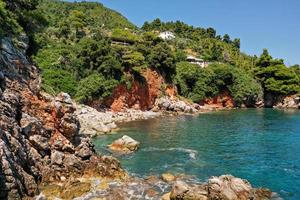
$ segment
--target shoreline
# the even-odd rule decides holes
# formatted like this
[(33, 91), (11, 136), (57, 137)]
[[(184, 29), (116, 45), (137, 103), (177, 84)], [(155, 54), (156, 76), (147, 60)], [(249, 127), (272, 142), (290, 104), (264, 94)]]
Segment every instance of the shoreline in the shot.
[[(73, 183), (68, 183), (68, 180), (57, 183), (60, 188), (62, 187), (68, 191), (72, 191), (75, 190), (78, 184), (82, 187), (88, 186), (77, 198), (73, 197), (77, 200), (82, 200), (89, 199), (94, 196), (101, 195), (108, 197), (111, 195), (117, 195), (114, 193), (110, 193), (111, 189), (116, 190), (120, 193), (125, 194), (130, 191), (140, 193), (141, 188), (149, 190), (147, 195), (153, 195), (157, 197), (152, 199), (164, 199), (169, 200), (170, 198), (161, 197), (164, 195), (170, 196), (170, 192), (177, 182), (177, 179), (171, 183), (163, 181), (160, 174), (156, 174), (155, 176), (141, 176), (129, 173), (125, 168), (126, 178), (122, 179), (117, 178), (108, 179), (104, 177), (96, 177), (90, 176), (82, 178), (75, 178)], [(92, 108), (84, 105), (77, 105), (75, 107), (81, 106), (81, 109), (87, 109), (84, 112), (80, 110), (77, 112), (86, 114), (92, 118), (89, 122), (96, 124), (99, 122), (95, 119), (101, 120), (106, 119), (104, 125), (113, 124), (116, 126), (107, 132), (103, 132), (99, 135), (85, 134), (80, 133), (78, 137), (86, 136), (90, 137), (95, 136), (99, 136), (113, 133), (110, 131), (120, 130), (119, 126), (122, 124), (134, 121), (146, 120), (166, 116), (198, 116), (204, 113), (211, 113), (221, 111), (226, 111), (242, 109), (249, 109), (247, 108), (236, 108), (214, 109), (199, 110), (195, 113), (173, 112), (162, 110), (157, 112), (149, 111), (134, 110), (130, 109), (123, 112), (119, 112), (115, 113), (110, 111), (106, 112), (100, 112)], [(187, 179), (183, 180), (179, 178), (178, 180), (186, 183), (185, 187), (192, 187), (196, 185), (200, 186), (208, 184), (210, 179), (203, 183), (196, 179), (192, 182)], [(53, 186), (53, 182), (49, 185), (41, 188), (41, 192), (40, 195), (48, 194), (50, 189), (54, 187), (58, 192), (62, 190), (56, 188), (57, 186)], [(162, 184), (169, 189), (159, 192), (154, 190), (154, 185)], [(266, 195), (273, 196), (278, 194), (269, 192), (271, 191), (264, 189), (260, 192)], [(148, 179), (153, 179), (157, 182), (153, 185), (148, 183)], [(80, 122), (80, 115), (76, 114)], [(132, 189), (132, 185), (136, 185), (136, 187)], [(186, 177), (190, 175), (183, 175)], [(172, 175), (176, 177), (178, 175)]]

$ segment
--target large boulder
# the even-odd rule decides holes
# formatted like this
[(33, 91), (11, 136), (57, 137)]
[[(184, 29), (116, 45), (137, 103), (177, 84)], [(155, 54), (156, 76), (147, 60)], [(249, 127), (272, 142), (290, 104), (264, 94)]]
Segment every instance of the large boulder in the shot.
[(137, 141), (126, 135), (121, 138), (116, 140), (110, 145), (108, 145), (109, 149), (117, 152), (126, 154), (131, 153), (137, 150), (138, 150), (140, 144), (141, 143)]
[(248, 181), (237, 178), (230, 175), (222, 175), (224, 176), (210, 178), (208, 182), (208, 190), (211, 198), (215, 199), (216, 198), (220, 198), (220, 197), (225, 200), (247, 200), (250, 198), (251, 194), (252, 187)]
[(219, 177), (213, 177), (208, 180), (208, 183), (200, 184), (188, 184), (182, 181), (176, 181), (172, 188), (170, 195), (170, 200), (206, 200), (210, 199), (217, 200), (251, 200), (249, 199), (258, 200), (266, 200), (271, 199), (273, 194), (270, 190), (261, 188), (259, 189), (252, 188), (252, 187), (248, 181), (229, 175), (223, 175)]
[(201, 185), (189, 185), (184, 182), (180, 181), (176, 181), (176, 182), (173, 186), (171, 191), (170, 198), (172, 200), (207, 200), (208, 198), (208, 193), (205, 186)]
[(283, 109), (300, 109), (300, 94), (296, 95), (294, 95), (285, 97), (278, 103), (274, 105), (274, 108)]
[(172, 99), (169, 97), (164, 97), (157, 99), (155, 105), (155, 110), (161, 110), (174, 112), (189, 113), (196, 113), (199, 109), (200, 111), (200, 105), (198, 104), (192, 104), (176, 99)]

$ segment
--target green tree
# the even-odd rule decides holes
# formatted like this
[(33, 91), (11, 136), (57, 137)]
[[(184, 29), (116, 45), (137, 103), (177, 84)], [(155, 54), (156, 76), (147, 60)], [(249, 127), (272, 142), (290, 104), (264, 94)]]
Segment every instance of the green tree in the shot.
[(210, 38), (215, 38), (216, 36), (216, 30), (210, 27), (209, 28), (208, 27), (206, 31), (208, 35)]
[(147, 60), (150, 66), (153, 67), (157, 68), (163, 75), (170, 79), (175, 73), (175, 59), (173, 54), (170, 48), (167, 44), (163, 42), (156, 45), (152, 48), (150, 53), (147, 58)]
[(263, 52), (259, 58), (256, 64), (259, 67), (267, 67), (271, 65), (271, 62), (273, 58), (272, 57), (269, 53), (267, 49), (263, 49)]
[(55, 95), (59, 93), (60, 92), (65, 92), (70, 94), (71, 95), (75, 95), (76, 91), (77, 83), (73, 76), (68, 72), (64, 70), (58, 69), (46, 69), (43, 71), (42, 78), (43, 82), (42, 87), (45, 91), (53, 95)]
[(227, 34), (226, 33), (223, 37), (223, 41), (226, 43), (231, 43), (231, 40), (229, 35)]
[(76, 99), (80, 102), (87, 102), (96, 99), (101, 99), (107, 97), (111, 95), (112, 91), (116, 86), (118, 83), (118, 81), (109, 79), (105, 79), (105, 77), (100, 74), (96, 73), (93, 73), (80, 81), (78, 87), (76, 95)]
[(287, 66), (281, 65), (274, 65), (276, 66), (271, 66), (265, 67), (259, 70), (256, 74), (256, 75), (262, 82), (265, 94), (270, 93), (276, 95), (285, 95), (294, 94), (300, 92), (300, 81), (299, 77), (294, 70), (286, 67)]
[(240, 49), (240, 39), (236, 38), (237, 39), (234, 39), (232, 43), (233, 43), (234, 47), (237, 47), (235, 48)]

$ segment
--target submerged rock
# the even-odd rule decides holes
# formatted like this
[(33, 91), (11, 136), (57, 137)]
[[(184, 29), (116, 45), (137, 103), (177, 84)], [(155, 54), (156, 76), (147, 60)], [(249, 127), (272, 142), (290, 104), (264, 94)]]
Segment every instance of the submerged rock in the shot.
[(116, 140), (110, 145), (108, 146), (110, 150), (118, 152), (127, 154), (130, 153), (134, 152), (134, 151), (138, 150), (140, 144), (141, 143), (137, 141), (126, 135), (121, 138)]
[(168, 182), (172, 182), (176, 180), (176, 178), (173, 174), (169, 173), (165, 173), (161, 175), (163, 181)]

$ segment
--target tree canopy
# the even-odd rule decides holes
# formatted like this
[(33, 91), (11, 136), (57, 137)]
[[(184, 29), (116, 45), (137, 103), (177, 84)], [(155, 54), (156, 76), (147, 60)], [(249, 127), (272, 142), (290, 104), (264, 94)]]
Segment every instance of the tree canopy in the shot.
[[(155, 69), (164, 77), (166, 81), (178, 87), (179, 95), (197, 102), (209, 97), (213, 97), (224, 91), (229, 91), (238, 105), (246, 101), (253, 101), (264, 94), (283, 95), (299, 93), (300, 69), (299, 65), (287, 67), (282, 59), (274, 59), (265, 48), (259, 57), (248, 55), (240, 51), (241, 41), (237, 38), (232, 38), (227, 33), (222, 37), (213, 27), (205, 28), (191, 26), (180, 21), (170, 22), (164, 22), (158, 18), (150, 22), (145, 22), (142, 28), (138, 28), (118, 13), (95, 2), (68, 2), (56, 0), (0, 0), (0, 36), (16, 37), (22, 34), (29, 35), (30, 46), (28, 53), (36, 64), (41, 68), (43, 89), (52, 94), (62, 91), (69, 93), (78, 100), (83, 102), (108, 97), (117, 85), (134, 80), (143, 81), (140, 76), (146, 68)], [(209, 63), (208, 67), (202, 68), (187, 61), (187, 56), (192, 56), (200, 58)], [(159, 32), (170, 31), (174, 33), (176, 39), (170, 40), (164, 40), (159, 37)]]

